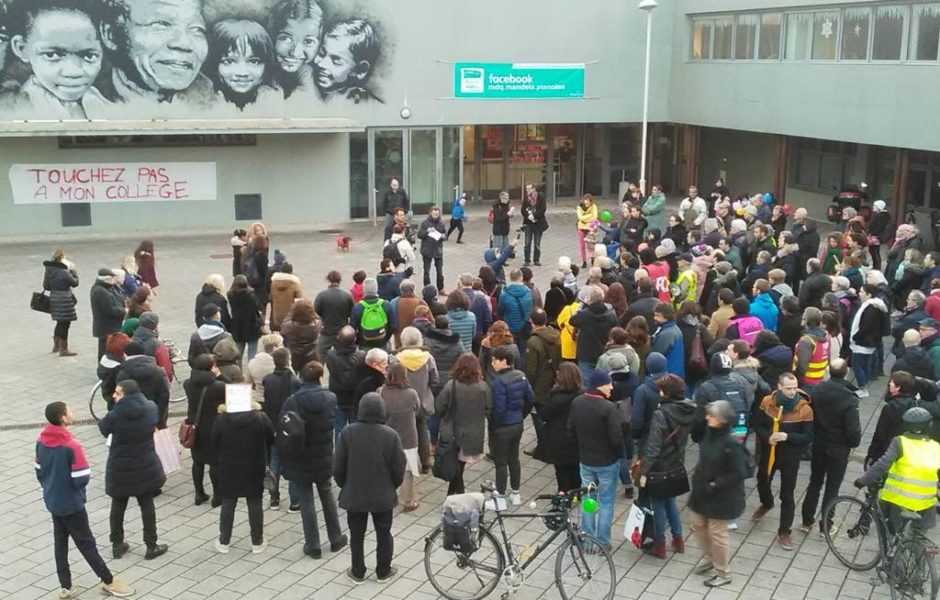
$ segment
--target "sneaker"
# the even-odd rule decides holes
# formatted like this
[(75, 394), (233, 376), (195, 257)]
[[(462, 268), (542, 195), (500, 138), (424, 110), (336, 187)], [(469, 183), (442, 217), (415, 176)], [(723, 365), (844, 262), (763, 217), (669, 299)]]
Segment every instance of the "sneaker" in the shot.
[(335, 553), (340, 551), (348, 545), (348, 539), (344, 534), (340, 539), (335, 542), (331, 542), (330, 551)]
[(300, 512), (300, 507), (299, 505), (295, 505), (291, 505), (290, 504), (287, 512), (290, 514), (295, 514)]
[(376, 578), (378, 582), (384, 584), (389, 582), (393, 580), (397, 577), (399, 568), (392, 566), (387, 574), (381, 577), (380, 578), (377, 574)]
[[(834, 536), (838, 532), (839, 528), (836, 524), (831, 524), (829, 529), (829, 533), (830, 537)], [(821, 524), (819, 532), (820, 536), (825, 537), (825, 533), (823, 530)]]
[(148, 546), (147, 550), (145, 554), (145, 560), (152, 560), (166, 553), (168, 549), (168, 545), (164, 544), (156, 544), (152, 546)]
[(790, 533), (781, 533), (778, 537), (778, 542), (781, 547), (782, 548), (787, 551), (791, 551), (795, 550), (796, 546), (791, 537)]
[(253, 554), (259, 554), (263, 552), (267, 547), (267, 542), (266, 538), (262, 538), (261, 543), (256, 545), (252, 543), (251, 552)]
[(727, 530), (732, 531), (737, 531), (739, 527), (736, 521), (732, 521), (727, 523)]
[(752, 516), (752, 520), (758, 521), (764, 517), (771, 509), (763, 506), (759, 506), (753, 513)]
[(70, 599), (75, 597), (75, 587), (71, 588), (63, 588), (59, 590), (58, 597), (59, 599), (64, 600)]
[(711, 588), (723, 586), (731, 583), (732, 579), (728, 576), (720, 574), (716, 574), (704, 582), (704, 585)]
[(542, 266), (540, 262), (541, 261), (536, 261), (532, 264), (537, 267), (541, 267)]
[(129, 551), (130, 547), (127, 542), (123, 542), (112, 546), (112, 555), (114, 559), (120, 559)]
[(815, 523), (811, 523), (807, 524), (804, 523), (800, 525), (798, 529), (803, 533), (807, 534), (811, 532), (813, 530)]
[(630, 500), (630, 499), (634, 499), (635, 495), (634, 487), (630, 486), (626, 486), (624, 489), (624, 498)]
[(214, 546), (216, 551), (222, 554), (228, 554), (229, 552), (230, 545), (221, 543), (218, 539), (214, 541)]
[(135, 594), (135, 590), (117, 578), (113, 578), (112, 582), (109, 584), (102, 583), (101, 588), (101, 593), (104, 595), (108, 595), (116, 597), (129, 597)]
[(856, 393), (857, 397), (860, 398), (868, 398), (870, 395), (867, 389), (859, 389)]
[(272, 495), (270, 499), (269, 506), (269, 510), (279, 510), (280, 502), (279, 494), (278, 496)]
[(357, 577), (353, 572), (351, 567), (346, 570), (346, 577), (352, 584), (357, 586), (365, 583), (365, 577)]
[(522, 504), (520, 493), (518, 491), (512, 490), (509, 496), (510, 503), (514, 506), (518, 506)]

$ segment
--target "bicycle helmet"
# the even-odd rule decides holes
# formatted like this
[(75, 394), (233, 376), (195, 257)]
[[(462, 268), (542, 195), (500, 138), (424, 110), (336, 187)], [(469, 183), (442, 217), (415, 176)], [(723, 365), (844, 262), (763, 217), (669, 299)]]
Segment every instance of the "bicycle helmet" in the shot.
[(929, 411), (921, 407), (913, 407), (904, 412), (902, 419), (905, 432), (912, 433), (925, 434), (929, 429), (932, 421), (932, 417)]

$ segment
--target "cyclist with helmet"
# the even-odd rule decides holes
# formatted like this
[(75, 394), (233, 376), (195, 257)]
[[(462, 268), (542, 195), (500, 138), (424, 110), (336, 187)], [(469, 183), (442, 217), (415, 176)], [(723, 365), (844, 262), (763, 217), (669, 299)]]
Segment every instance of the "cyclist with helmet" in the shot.
[(887, 450), (866, 472), (853, 483), (859, 488), (875, 485), (884, 480), (879, 496), (889, 524), (893, 530), (900, 524), (900, 512), (907, 511), (919, 513), (922, 519), (914, 525), (922, 530), (934, 527), (936, 514), (938, 474), (940, 467), (940, 444), (930, 438), (929, 434), (932, 423), (931, 413), (921, 407), (912, 407), (902, 415), (903, 433), (892, 440)]

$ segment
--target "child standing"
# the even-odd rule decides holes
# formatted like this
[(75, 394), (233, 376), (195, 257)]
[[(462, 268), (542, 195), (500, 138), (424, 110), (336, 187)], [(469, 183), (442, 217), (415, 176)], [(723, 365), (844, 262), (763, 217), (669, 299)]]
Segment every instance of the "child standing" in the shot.
[(156, 289), (159, 284), (155, 271), (155, 264), (154, 245), (152, 241), (148, 240), (143, 240), (133, 254), (137, 263), (138, 269), (138, 275), (141, 281), (149, 285), (154, 296), (157, 295)]
[(358, 271), (354, 273), (353, 278), (354, 284), (350, 287), (350, 292), (353, 298), (354, 302), (358, 303), (363, 299), (364, 295), (363, 283), (367, 277), (366, 271)]
[(36, 442), (35, 465), (37, 477), (42, 487), (45, 506), (52, 516), (54, 535), (54, 552), (57, 572), (61, 589), (58, 598), (71, 598), (76, 593), (73, 587), (68, 554), (70, 536), (96, 575), (101, 579), (101, 592), (106, 595), (129, 597), (135, 593), (134, 589), (114, 577), (98, 551), (94, 535), (91, 531), (85, 506), (86, 498), (86, 487), (90, 479), (90, 468), (80, 444), (67, 429), (73, 420), (73, 413), (64, 402), (54, 402), (46, 405), (45, 414), (48, 423)]
[(453, 205), (451, 219), (445, 240), (449, 240), (449, 238), (455, 229), (458, 230), (457, 244), (462, 244), (462, 237), (464, 233), (465, 208), (467, 201), (467, 197), (466, 193), (462, 193), (458, 201)]

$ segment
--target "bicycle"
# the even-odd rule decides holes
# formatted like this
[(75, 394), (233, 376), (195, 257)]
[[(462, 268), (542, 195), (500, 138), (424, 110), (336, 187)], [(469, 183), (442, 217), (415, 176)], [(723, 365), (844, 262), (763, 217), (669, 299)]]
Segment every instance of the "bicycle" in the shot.
[[(170, 385), (170, 396), (169, 401), (171, 405), (186, 400), (186, 396), (183, 386), (183, 379), (178, 376), (176, 365), (187, 362), (187, 358), (182, 352), (176, 344), (169, 340), (161, 340), (168, 349), (170, 357), (172, 369), (172, 376), (169, 381)], [(102, 381), (98, 380), (91, 390), (88, 404), (90, 413), (95, 421), (99, 421), (107, 412), (107, 407), (100, 411), (100, 416), (96, 409), (97, 404), (101, 410), (100, 404), (102, 400), (107, 404), (109, 399), (105, 398), (101, 391)]]
[[(448, 550), (443, 547), (443, 526), (439, 525), (425, 539), (424, 562), (426, 572), (431, 584), (438, 593), (449, 600), (480, 600), (493, 592), (502, 578), (510, 588), (501, 597), (507, 598), (524, 584), (528, 567), (559, 537), (566, 537), (556, 552), (554, 572), (555, 584), (564, 600), (579, 598), (594, 600), (608, 600), (613, 598), (617, 583), (615, 566), (609, 549), (595, 537), (583, 532), (579, 524), (570, 519), (571, 506), (591, 491), (585, 488), (551, 495), (539, 495), (537, 500), (550, 500), (551, 505), (541, 512), (505, 513), (505, 499), (495, 494), (492, 484), (484, 484), (480, 490), (488, 496), (485, 503), (486, 509), (495, 508), (495, 519), (487, 520), (481, 515), (478, 530), (473, 533), (473, 551)], [(526, 546), (518, 556), (513, 550), (504, 523), (508, 519), (530, 519), (541, 518), (552, 535), (536, 547)], [(493, 532), (493, 525), (498, 525), (502, 545)]]
[(879, 579), (889, 584), (892, 598), (925, 598), (936, 599), (940, 586), (935, 561), (939, 550), (915, 524), (921, 519), (920, 514), (908, 511), (900, 511), (900, 526), (892, 527), (882, 509), (875, 486), (866, 489), (865, 502), (853, 496), (838, 496), (824, 507), (820, 525), (829, 548), (840, 562), (849, 568), (858, 571), (867, 571), (877, 567)]

